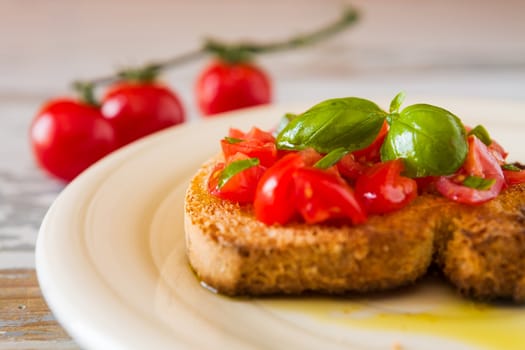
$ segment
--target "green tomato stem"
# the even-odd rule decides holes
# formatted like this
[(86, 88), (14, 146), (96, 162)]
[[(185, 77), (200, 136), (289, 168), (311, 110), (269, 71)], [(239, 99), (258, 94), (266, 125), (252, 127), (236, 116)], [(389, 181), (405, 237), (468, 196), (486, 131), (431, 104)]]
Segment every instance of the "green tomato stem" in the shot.
[(295, 36), (283, 41), (263, 44), (246, 42), (228, 45), (222, 42), (210, 39), (204, 44), (204, 50), (216, 55), (229, 62), (233, 63), (250, 59), (252, 55), (259, 54), (270, 53), (312, 45), (345, 29), (358, 20), (358, 12), (353, 8), (346, 8), (340, 18), (336, 21), (331, 23), (324, 27), (309, 33)]
[(246, 43), (229, 44), (216, 40), (210, 39), (205, 41), (202, 47), (175, 57), (162, 61), (154, 62), (138, 67), (132, 67), (123, 69), (116, 72), (116, 74), (105, 76), (83, 81), (74, 81), (73, 88), (79, 92), (79, 86), (91, 86), (91, 94), (94, 87), (111, 84), (123, 80), (146, 82), (154, 81), (157, 75), (164, 70), (191, 62), (210, 54), (232, 63), (250, 60), (254, 55), (274, 52), (297, 48), (314, 44), (345, 29), (358, 20), (358, 12), (353, 8), (349, 7), (344, 10), (343, 14), (340, 18), (324, 27), (309, 33), (295, 36), (283, 41), (263, 44), (244, 42)]
[(95, 97), (94, 90), (94, 85), (88, 82), (75, 82), (73, 86), (74, 89), (77, 93), (79, 97), (79, 100), (89, 105), (94, 106), (99, 106), (99, 103)]

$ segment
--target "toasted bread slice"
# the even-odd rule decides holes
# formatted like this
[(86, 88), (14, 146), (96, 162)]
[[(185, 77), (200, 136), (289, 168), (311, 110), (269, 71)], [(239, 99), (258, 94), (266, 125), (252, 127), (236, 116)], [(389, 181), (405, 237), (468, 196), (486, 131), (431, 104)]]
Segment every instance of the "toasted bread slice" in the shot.
[(436, 261), (450, 281), (455, 285), (465, 294), (480, 299), (493, 299), (498, 298), (513, 299), (517, 302), (525, 303), (525, 184), (521, 184), (510, 187), (495, 199), (479, 206), (469, 206), (452, 203), (444, 203), (440, 210), (442, 215), (435, 217), (434, 225), (436, 236)]
[(407, 208), (387, 216), (370, 218), (367, 223), (359, 226), (343, 225), (310, 225), (298, 222), (280, 226), (267, 226), (254, 218), (251, 205), (243, 206), (216, 198), (207, 191), (207, 181), (213, 165), (212, 161), (202, 167), (191, 181), (185, 200), (185, 218), (187, 253), (191, 264), (200, 279), (221, 293), (230, 295), (296, 294), (308, 291), (328, 293), (360, 292), (389, 289), (410, 283), (424, 274), (432, 260), (434, 235), (431, 227), (426, 221), (427, 203), (433, 202), (422, 196)]
[(335, 294), (393, 289), (413, 282), (424, 274), (433, 260), (443, 269), (445, 275), (465, 294), (482, 299), (509, 298), (525, 303), (525, 184), (510, 187), (497, 198), (480, 206), (460, 205), (430, 194), (420, 196), (405, 208), (387, 215), (370, 217), (366, 223), (358, 226), (329, 224), (315, 225), (293, 222), (283, 226), (267, 226), (254, 218), (251, 205), (240, 205), (214, 197), (207, 191), (207, 180), (216, 160), (211, 160), (200, 169), (191, 181), (185, 197), (185, 219), (187, 254), (191, 265), (200, 279), (218, 292), (229, 295), (297, 294), (308, 291)]

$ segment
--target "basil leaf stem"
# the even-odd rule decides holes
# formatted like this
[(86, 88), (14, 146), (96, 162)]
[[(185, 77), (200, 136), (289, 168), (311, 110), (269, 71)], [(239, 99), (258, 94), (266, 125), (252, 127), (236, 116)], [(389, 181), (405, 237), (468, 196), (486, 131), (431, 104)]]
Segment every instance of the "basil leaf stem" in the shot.
[(243, 159), (232, 162), (225, 167), (222, 171), (219, 177), (218, 182), (218, 189), (220, 189), (234, 176), (243, 171), (255, 166), (259, 165), (260, 162), (258, 158), (250, 158), (248, 159)]
[(406, 96), (405, 92), (402, 91), (397, 94), (391, 102), (390, 105), (389, 112), (392, 113), (399, 113), (399, 110), (401, 106), (404, 101)]
[(286, 113), (281, 119), (274, 133), (274, 136), (278, 135), (292, 120), (298, 117), (298, 115), (296, 114), (290, 113)]

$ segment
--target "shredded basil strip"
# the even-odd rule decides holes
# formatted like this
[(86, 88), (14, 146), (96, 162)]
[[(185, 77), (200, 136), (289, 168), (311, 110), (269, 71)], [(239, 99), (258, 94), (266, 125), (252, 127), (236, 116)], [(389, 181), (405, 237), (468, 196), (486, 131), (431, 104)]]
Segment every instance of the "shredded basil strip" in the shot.
[(476, 127), (469, 131), (468, 135), (473, 135), (475, 136), (486, 145), (489, 146), (492, 144), (492, 140), (488, 132), (485, 127), (481, 125), (477, 125)]
[(515, 164), (505, 164), (500, 167), (504, 170), (518, 172), (522, 170), (522, 168), (521, 168)]
[(349, 151), (344, 148), (337, 148), (326, 155), (314, 164), (314, 167), (321, 169), (325, 169), (329, 168), (334, 165), (342, 159), (345, 155), (349, 153)]
[(488, 190), (492, 187), (496, 180), (494, 179), (486, 179), (481, 177), (475, 176), (468, 176), (463, 182), (462, 184), (467, 187), (479, 190)]
[(224, 137), (224, 140), (228, 142), (230, 144), (234, 144), (239, 143), (244, 141), (244, 140), (236, 138), (230, 137), (226, 136), (228, 137)]
[(218, 182), (218, 189), (220, 189), (234, 176), (243, 171), (255, 166), (259, 165), (260, 162), (258, 158), (250, 158), (248, 159), (243, 159), (232, 162), (225, 167), (222, 171), (219, 177)]

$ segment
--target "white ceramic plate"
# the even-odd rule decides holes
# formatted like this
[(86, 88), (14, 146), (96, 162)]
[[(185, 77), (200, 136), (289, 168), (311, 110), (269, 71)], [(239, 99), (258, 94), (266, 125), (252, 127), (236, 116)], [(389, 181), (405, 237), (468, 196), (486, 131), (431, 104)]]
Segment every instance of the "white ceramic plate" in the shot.
[[(45, 297), (58, 320), (80, 345), (87, 349), (236, 349), (265, 348), (302, 349), (390, 349), (400, 345), (404, 349), (522, 349), (525, 343), (523, 308), (512, 306), (492, 306), (480, 305), (460, 298), (442, 281), (426, 280), (413, 287), (395, 293), (343, 298), (301, 298), (233, 299), (215, 295), (201, 286), (190, 269), (184, 254), (183, 195), (189, 178), (202, 162), (219, 150), (219, 141), (231, 126), (247, 129), (253, 125), (269, 128), (275, 124), (284, 112), (301, 112), (305, 104), (267, 107), (242, 111), (208, 121), (196, 122), (159, 133), (127, 147), (96, 164), (67, 187), (48, 211), (39, 233), (36, 255), (38, 277)], [(443, 99), (427, 99), (423, 101), (444, 106), (472, 124), (483, 123), (501, 143), (511, 151), (514, 159), (525, 160), (523, 141), (525, 104), (475, 100)], [(385, 107), (390, 101), (380, 100)]]

